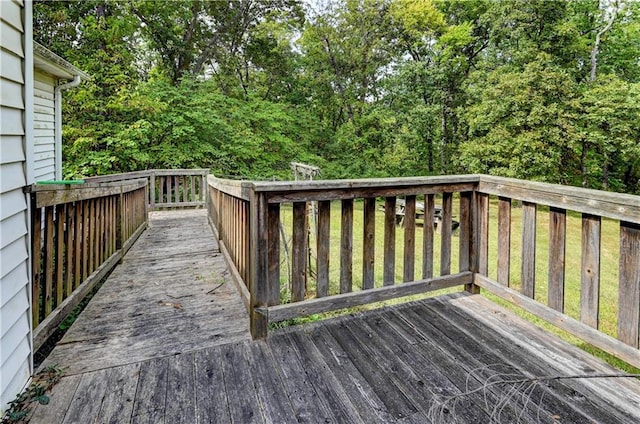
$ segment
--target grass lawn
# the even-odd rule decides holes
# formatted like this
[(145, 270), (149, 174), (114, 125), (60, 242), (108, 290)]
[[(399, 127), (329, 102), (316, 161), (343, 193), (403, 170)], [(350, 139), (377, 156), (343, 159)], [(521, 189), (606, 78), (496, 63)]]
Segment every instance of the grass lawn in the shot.
[[(615, 337), (617, 330), (619, 232), (618, 221), (602, 219), (600, 300), (599, 325), (602, 332)], [(565, 313), (573, 318), (580, 319), (581, 217), (579, 213), (568, 212), (567, 219), (565, 270)], [(548, 207), (539, 206), (537, 214), (536, 249), (536, 282), (535, 297), (537, 301), (547, 304), (549, 221)], [(616, 366), (628, 372), (640, 371), (562, 331), (483, 290), (484, 295), (493, 301), (514, 311), (518, 314)], [(341, 202), (332, 202), (330, 230), (331, 235), (330, 254), (330, 294), (339, 294), (340, 262), (339, 254), (341, 225)], [(521, 234), (522, 210), (515, 201), (512, 210), (510, 287), (520, 290), (521, 280)], [(363, 200), (355, 200), (354, 205), (353, 250), (353, 290), (359, 290), (362, 284), (363, 242)], [(375, 287), (382, 286), (383, 264), (384, 213), (380, 210), (383, 202), (379, 201), (377, 206), (375, 244)], [(490, 198), (489, 252), (489, 276), (495, 280), (497, 276), (497, 225), (498, 207), (496, 198)], [(396, 282), (402, 282), (404, 246), (404, 227), (396, 227), (396, 260), (395, 264)], [(417, 226), (416, 231), (415, 277), (421, 279), (423, 231), (422, 226)], [(281, 211), (281, 217), (289, 247), (292, 234), (292, 204), (283, 204)], [(283, 247), (281, 250), (282, 255), (281, 272), (281, 300), (286, 303), (290, 299), (288, 287), (287, 264)], [(434, 240), (434, 275), (440, 275), (440, 234), (436, 233)], [(452, 242), (451, 269), (452, 273), (458, 272), (458, 236), (455, 232)], [(310, 218), (311, 272), (315, 276), (315, 254), (314, 219)], [(402, 302), (407, 298), (349, 309), (350, 312)], [(336, 312), (294, 320), (294, 322), (303, 322), (343, 313)], [(308, 282), (308, 296), (313, 297), (315, 292), (315, 280), (312, 276)], [(460, 290), (459, 288), (452, 288), (423, 295), (418, 297), (427, 297)], [(454, 220), (459, 213), (459, 199), (454, 195), (453, 206)], [(436, 205), (441, 204), (441, 199), (436, 197)]]

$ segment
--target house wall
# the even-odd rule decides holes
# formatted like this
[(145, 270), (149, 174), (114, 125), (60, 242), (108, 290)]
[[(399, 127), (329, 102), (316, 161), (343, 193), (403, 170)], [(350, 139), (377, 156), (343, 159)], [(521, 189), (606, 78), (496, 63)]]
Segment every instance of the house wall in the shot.
[(55, 174), (55, 119), (54, 96), (54, 88), (56, 84), (56, 80), (52, 75), (36, 70), (34, 76), (34, 130), (34, 177), (36, 182), (56, 179)]
[(0, 2), (0, 195), (0, 409), (4, 410), (9, 402), (22, 390), (30, 377), (32, 365), (31, 349), (28, 241), (28, 204), (23, 189), (31, 178), (27, 174), (27, 158), (32, 153), (26, 141), (28, 134), (25, 129), (30, 126), (32, 109), (31, 90), (33, 60), (31, 42), (31, 4), (14, 0)]

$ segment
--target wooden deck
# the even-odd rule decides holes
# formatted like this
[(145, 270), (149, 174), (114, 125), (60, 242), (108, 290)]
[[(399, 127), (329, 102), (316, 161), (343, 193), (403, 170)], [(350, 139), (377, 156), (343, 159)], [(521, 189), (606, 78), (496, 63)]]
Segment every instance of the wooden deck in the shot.
[(234, 286), (207, 220), (206, 209), (150, 213), (149, 227), (123, 259), (123, 263), (116, 268), (77, 320), (41, 366), (56, 364), (66, 369), (67, 376), (188, 352), (221, 344), (250, 339), (247, 314)]
[(266, 341), (250, 341), (247, 315), (202, 210), (152, 213), (149, 228), (126, 256), (42, 366), (55, 364), (66, 369), (66, 375), (52, 390), (50, 404), (34, 406), (30, 423), (284, 423), (309, 422), (364, 423), (382, 422), (415, 423), (457, 422), (462, 423), (635, 423), (640, 422), (640, 379), (610, 376), (621, 373), (575, 347), (521, 319), (479, 295), (460, 293), (274, 331)]
[(50, 404), (36, 407), (31, 423), (284, 423), (307, 422), (370, 423), (377, 422), (430, 423), (452, 422), (467, 423), (592, 423), (640, 423), (640, 380), (625, 378), (591, 378), (547, 379), (543, 377), (571, 377), (618, 373), (595, 358), (528, 323), (480, 296), (459, 293), (272, 332), (267, 341), (238, 341), (217, 346), (206, 346), (176, 355), (165, 356), (68, 376), (54, 387)]

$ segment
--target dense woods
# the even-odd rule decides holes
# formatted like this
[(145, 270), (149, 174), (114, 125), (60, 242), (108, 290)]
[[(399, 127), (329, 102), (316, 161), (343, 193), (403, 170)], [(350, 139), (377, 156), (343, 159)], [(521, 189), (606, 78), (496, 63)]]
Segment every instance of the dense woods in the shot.
[(287, 178), (292, 160), (321, 166), (324, 178), (423, 175), (477, 172), (620, 191), (640, 193), (640, 3), (628, 0), (508, 0), (504, 1), (352, 0), (301, 2), (293, 0), (182, 1), (88, 1), (78, 2), (38, 1), (34, 4), (34, 39), (92, 75), (93, 80), (65, 93), (64, 116), (65, 176), (74, 177), (151, 168), (209, 167), (215, 174), (256, 178)]

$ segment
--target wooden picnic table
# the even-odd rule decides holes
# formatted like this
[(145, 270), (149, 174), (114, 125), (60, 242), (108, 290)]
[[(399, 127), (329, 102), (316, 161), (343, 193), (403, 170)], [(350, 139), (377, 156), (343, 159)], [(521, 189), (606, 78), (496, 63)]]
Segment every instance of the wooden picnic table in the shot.
[[(403, 225), (404, 221), (405, 213), (406, 203), (405, 199), (398, 198), (396, 201), (396, 225)], [(434, 208), (434, 228), (439, 231), (441, 228), (441, 224), (443, 217), (443, 212), (442, 207), (435, 205)], [(422, 202), (416, 201), (415, 209), (416, 211), (416, 220), (424, 220), (424, 203)], [(452, 222), (452, 230), (455, 231), (459, 227), (460, 223), (454, 220)], [(384, 210), (384, 206), (382, 206), (382, 210)], [(452, 217), (455, 218), (455, 215)]]

